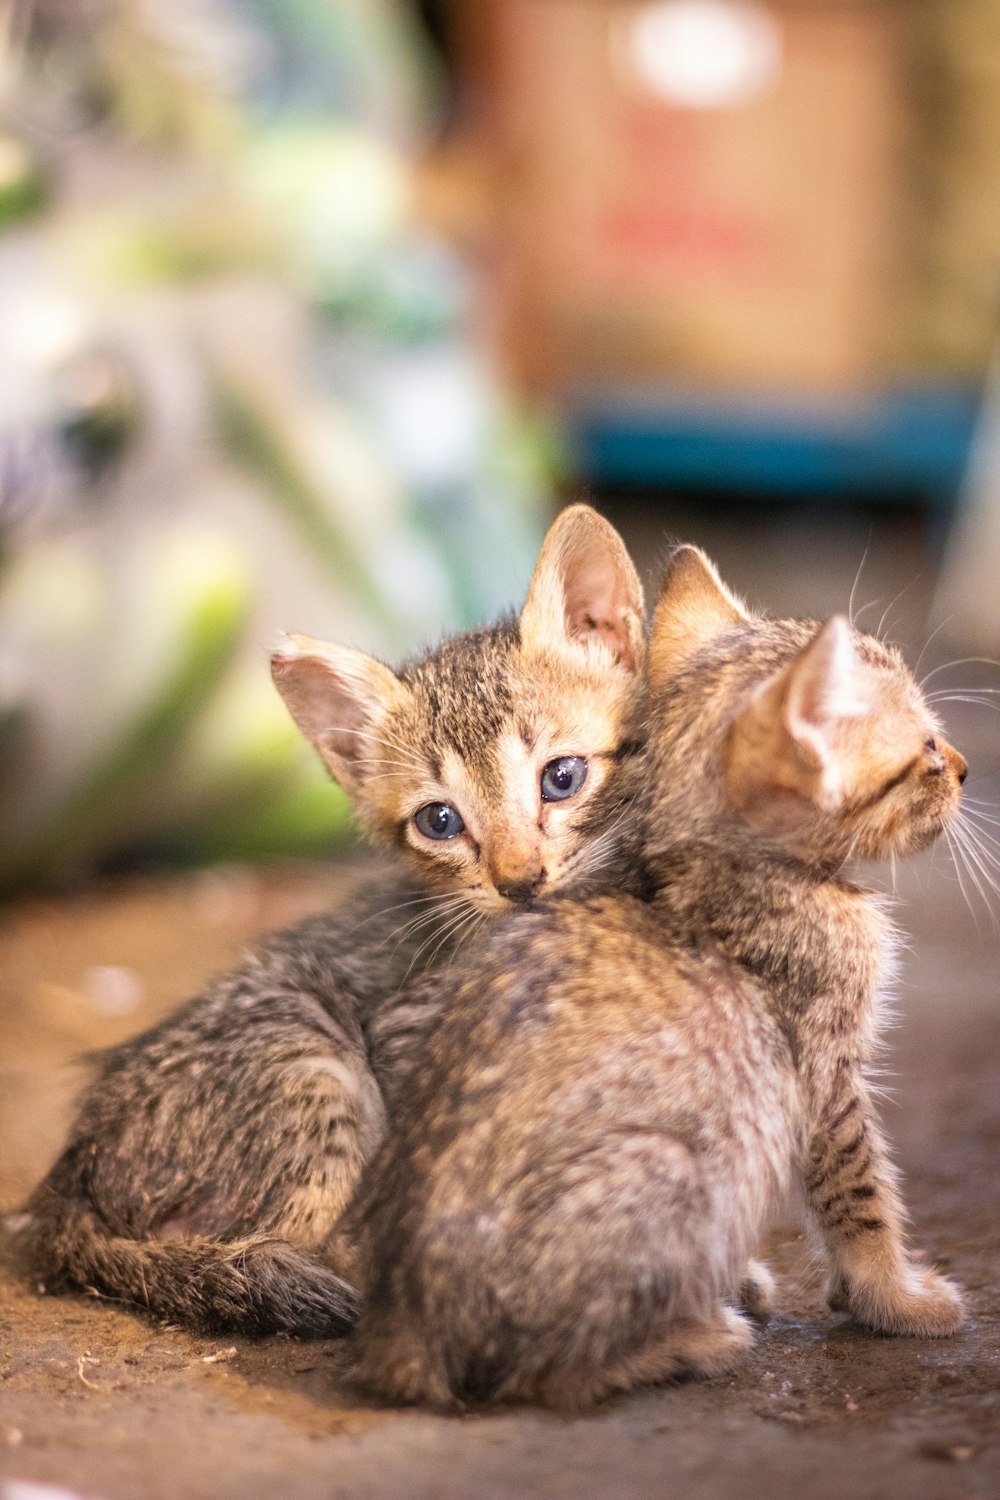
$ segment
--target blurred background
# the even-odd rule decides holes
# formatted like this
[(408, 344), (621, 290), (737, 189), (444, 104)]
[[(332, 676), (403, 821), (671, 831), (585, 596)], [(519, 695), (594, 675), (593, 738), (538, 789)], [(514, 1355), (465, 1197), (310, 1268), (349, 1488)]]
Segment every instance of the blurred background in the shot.
[(269, 681), (266, 656), (282, 628), (349, 642), (390, 659), (521, 600), (541, 537), (557, 504), (582, 492), (619, 524), (651, 582), (667, 536), (702, 542), (734, 585), (770, 608), (820, 615), (853, 603), (917, 649), (990, 657), (1000, 645), (1000, 400), (992, 365), (1000, 300), (1000, 0), (169, 0), (4, 0), (0, 7), (0, 891), (14, 894), (103, 872), (328, 852), (350, 836), (346, 806), (297, 737)]

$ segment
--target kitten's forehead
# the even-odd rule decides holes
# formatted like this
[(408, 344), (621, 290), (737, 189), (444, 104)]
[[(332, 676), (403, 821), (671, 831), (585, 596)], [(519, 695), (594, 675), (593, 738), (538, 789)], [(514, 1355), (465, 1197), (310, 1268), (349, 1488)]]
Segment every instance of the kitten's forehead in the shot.
[(447, 641), (417, 660), (404, 664), (398, 674), (413, 696), (408, 728), (439, 777), (443, 752), (450, 749), (470, 766), (492, 757), (492, 747), (512, 722), (516, 709), (515, 694), (519, 644), (517, 621), (511, 618)]

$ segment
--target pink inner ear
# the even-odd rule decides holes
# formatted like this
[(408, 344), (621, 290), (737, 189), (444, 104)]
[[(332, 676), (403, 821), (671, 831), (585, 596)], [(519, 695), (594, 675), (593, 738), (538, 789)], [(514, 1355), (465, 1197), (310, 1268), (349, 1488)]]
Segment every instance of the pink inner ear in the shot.
[(348, 761), (361, 754), (362, 744), (358, 733), (367, 723), (365, 708), (354, 690), (342, 680), (327, 662), (301, 655), (295, 656), (276, 652), (271, 660), (275, 681), (297, 726), (307, 739), (320, 749), (325, 747)]
[(627, 601), (622, 598), (620, 580), (614, 570), (608, 568), (604, 558), (591, 558), (574, 562), (565, 583), (565, 618), (570, 635), (579, 638), (591, 636), (605, 639), (628, 666), (635, 667), (634, 658), (626, 622)]
[(788, 711), (792, 721), (819, 729), (827, 729), (841, 719), (856, 717), (867, 711), (860, 694), (860, 666), (847, 622), (835, 616), (820, 631), (793, 668), (788, 690)]

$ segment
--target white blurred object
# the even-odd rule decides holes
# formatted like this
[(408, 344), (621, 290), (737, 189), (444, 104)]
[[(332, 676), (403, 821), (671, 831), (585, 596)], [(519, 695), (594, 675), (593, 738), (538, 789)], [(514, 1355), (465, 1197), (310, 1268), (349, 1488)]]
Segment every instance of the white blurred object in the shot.
[(139, 974), (133, 969), (120, 966), (95, 966), (84, 972), (81, 983), (82, 994), (94, 1008), (106, 1015), (126, 1014), (138, 1008), (145, 997), (145, 986)]
[(998, 346), (986, 386), (967, 473), (931, 615), (946, 622), (947, 636), (968, 650), (992, 655), (1000, 651), (1000, 492), (1000, 350)]
[(782, 62), (782, 33), (777, 17), (767, 6), (748, 0), (657, 0), (619, 19), (611, 35), (616, 63), (638, 84), (670, 105), (699, 109), (737, 108), (755, 101), (779, 79)]

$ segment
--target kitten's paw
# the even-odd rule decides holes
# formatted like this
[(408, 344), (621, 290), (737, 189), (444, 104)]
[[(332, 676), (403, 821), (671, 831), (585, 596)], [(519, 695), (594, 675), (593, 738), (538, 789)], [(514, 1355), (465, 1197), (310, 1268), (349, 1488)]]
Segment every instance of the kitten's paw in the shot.
[(728, 1307), (720, 1307), (711, 1321), (681, 1320), (675, 1326), (672, 1339), (673, 1352), (678, 1363), (677, 1373), (696, 1378), (708, 1378), (731, 1372), (743, 1363), (753, 1346), (754, 1336), (750, 1325), (742, 1314)]
[(837, 1312), (846, 1312), (850, 1310), (850, 1289), (846, 1278), (835, 1272), (828, 1281), (825, 1291), (825, 1301), (831, 1310)]
[(747, 1264), (746, 1273), (740, 1285), (738, 1295), (739, 1304), (743, 1311), (759, 1323), (766, 1323), (770, 1318), (776, 1306), (777, 1294), (777, 1284), (774, 1276), (767, 1264), (757, 1260), (750, 1260)]
[(848, 1298), (848, 1309), (858, 1321), (873, 1331), (892, 1335), (918, 1337), (948, 1337), (958, 1332), (964, 1322), (964, 1308), (961, 1293), (954, 1284), (934, 1270), (910, 1265), (901, 1281), (889, 1287), (871, 1288), (853, 1287)]

